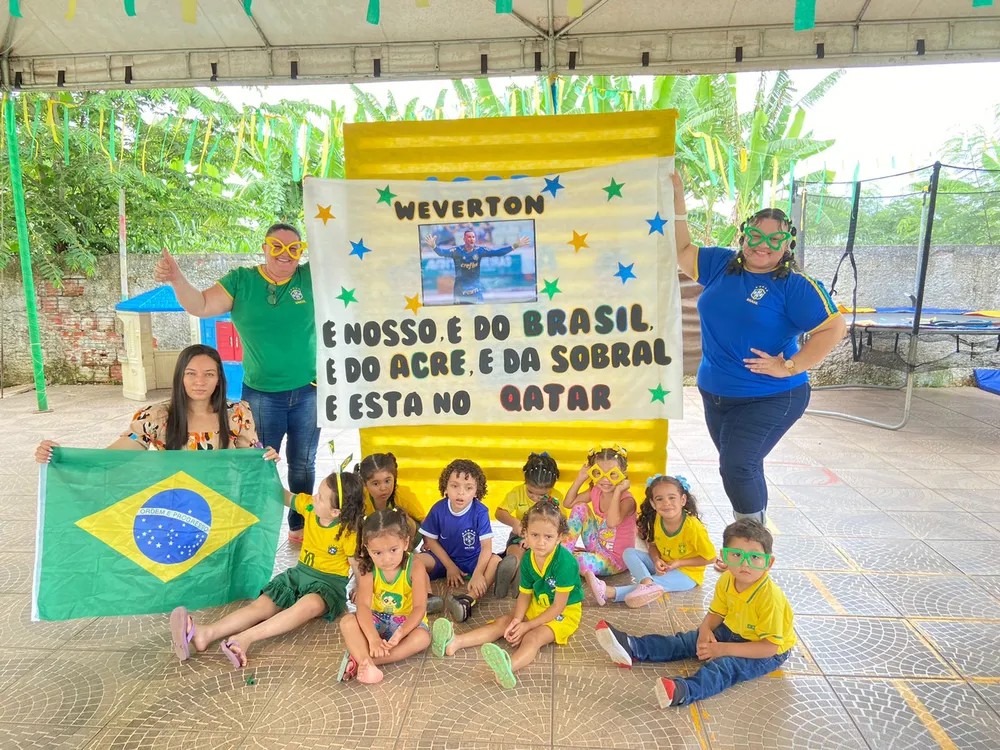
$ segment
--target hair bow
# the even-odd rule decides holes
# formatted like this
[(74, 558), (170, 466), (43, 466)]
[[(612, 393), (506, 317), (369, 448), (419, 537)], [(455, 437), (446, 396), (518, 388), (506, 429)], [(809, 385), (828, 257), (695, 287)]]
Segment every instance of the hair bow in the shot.
[(686, 492), (690, 492), (690, 485), (686, 477), (682, 475), (674, 475), (674, 479), (679, 483), (682, 489)]
[(647, 479), (646, 484), (647, 489), (655, 482), (663, 478), (664, 475), (660, 474), (655, 475), (651, 476)]
[(593, 447), (588, 453), (588, 458), (592, 458), (596, 455), (606, 450), (610, 450), (617, 454), (623, 458), (627, 458), (627, 450), (618, 443), (615, 443), (610, 445), (606, 445), (600, 444)]

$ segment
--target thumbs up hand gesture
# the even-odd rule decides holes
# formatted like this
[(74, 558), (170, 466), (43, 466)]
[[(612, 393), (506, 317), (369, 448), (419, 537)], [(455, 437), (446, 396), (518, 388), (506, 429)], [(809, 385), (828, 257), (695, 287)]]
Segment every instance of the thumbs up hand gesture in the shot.
[(182, 277), (180, 270), (176, 262), (167, 249), (163, 247), (162, 256), (157, 262), (154, 268), (154, 280), (159, 283), (172, 283)]

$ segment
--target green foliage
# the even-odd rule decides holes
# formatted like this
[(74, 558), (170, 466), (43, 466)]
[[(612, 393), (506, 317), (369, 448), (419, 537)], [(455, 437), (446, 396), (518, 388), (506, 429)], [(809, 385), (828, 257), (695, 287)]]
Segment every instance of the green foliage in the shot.
[[(98, 255), (118, 252), (118, 202), (120, 190), (125, 192), (129, 252), (157, 252), (165, 245), (175, 252), (246, 252), (259, 247), (259, 229), (275, 221), (302, 222), (301, 178), (304, 174), (343, 176), (342, 109), (288, 101), (243, 113), (222, 99), (189, 89), (60, 94), (52, 105), (48, 95), (20, 94), (17, 101), (18, 131), (32, 258), (37, 274), (57, 284), (65, 271), (93, 273)], [(5, 142), (0, 175), (0, 268), (12, 261), (18, 251)], [(326, 164), (322, 163), (324, 138), (328, 144)], [(299, 136), (306, 140), (300, 152)]]
[[(495, 92), (489, 78), (451, 82), (461, 117), (497, 117), (529, 115), (599, 113), (672, 108), (679, 110), (676, 157), (695, 202), (704, 207), (688, 212), (693, 235), (704, 243), (731, 244), (740, 218), (762, 206), (765, 182), (771, 182), (777, 162), (779, 183), (786, 185), (793, 164), (828, 149), (833, 140), (816, 140), (805, 128), (806, 110), (822, 98), (844, 73), (836, 70), (799, 98), (786, 72), (760, 75), (754, 108), (748, 112), (739, 112), (735, 74), (655, 77), (651, 91), (633, 89), (632, 79), (625, 76), (566, 76), (553, 81), (541, 76), (528, 86), (511, 85), (502, 93)], [(405, 119), (391, 100), (384, 108), (357, 88), (359, 112), (368, 120)], [(440, 111), (448, 90), (441, 90), (435, 112)], [(740, 150), (746, 151), (746, 169), (740, 167)], [(414, 119), (426, 119), (426, 113), (415, 113)], [(719, 205), (727, 206), (725, 215), (718, 210)]]
[[(164, 244), (176, 252), (256, 252), (261, 228), (275, 221), (302, 222), (302, 176), (344, 177), (343, 108), (290, 100), (241, 112), (221, 96), (190, 89), (47, 94), (20, 94), (17, 103), (20, 148), (33, 261), (38, 275), (57, 284), (65, 271), (91, 273), (98, 255), (118, 252), (118, 194), (125, 190), (130, 252), (157, 252)], [(625, 76), (567, 76), (494, 90), (490, 79), (454, 80), (429, 106), (415, 98), (400, 106), (390, 91), (384, 104), (368, 92), (353, 86), (356, 122), (443, 120), (449, 98), (454, 97), (461, 117), (496, 117), (613, 112), (673, 108), (679, 111), (676, 154), (690, 197), (689, 223), (697, 242), (731, 245), (739, 220), (761, 206), (776, 166), (784, 197), (772, 186), (772, 203), (787, 206), (787, 184), (793, 165), (827, 149), (833, 141), (815, 139), (806, 126), (807, 113), (838, 81), (843, 71), (836, 71), (799, 97), (787, 72), (761, 73), (751, 111), (739, 111), (735, 75), (657, 76), (648, 91)], [(935, 242), (1000, 242), (1000, 130), (965, 133), (946, 144), (944, 158), (996, 172), (956, 172), (942, 182), (935, 228)], [(917, 241), (923, 196), (918, 184), (890, 202), (868, 187), (863, 192), (860, 243), (883, 244)], [(809, 198), (810, 242), (842, 244), (846, 239), (850, 200), (826, 194)], [(15, 259), (17, 247), (6, 146), (2, 146), (0, 168), (0, 268)], [(834, 175), (825, 172), (795, 176), (806, 183), (828, 183)], [(69, 111), (67, 146), (62, 113)], [(115, 159), (110, 156), (113, 119)]]
[[(933, 246), (960, 245), (998, 245), (1000, 239), (1000, 172), (985, 172), (944, 167), (939, 181), (932, 235)], [(930, 169), (925, 169), (918, 180), (912, 178), (899, 189), (879, 185), (878, 181), (862, 182), (855, 242), (855, 247), (878, 246), (918, 245), (929, 198), (928, 187)], [(852, 200), (844, 185), (836, 185), (837, 194), (829, 195), (830, 186), (818, 184), (807, 188), (805, 227), (808, 245), (845, 246), (848, 238)]]

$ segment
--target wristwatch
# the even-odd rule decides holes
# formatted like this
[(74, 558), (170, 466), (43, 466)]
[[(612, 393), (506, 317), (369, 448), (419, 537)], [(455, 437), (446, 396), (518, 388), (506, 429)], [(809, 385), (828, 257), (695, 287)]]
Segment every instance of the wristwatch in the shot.
[(784, 365), (789, 375), (790, 376), (795, 375), (796, 365), (793, 359), (789, 358), (784, 361)]

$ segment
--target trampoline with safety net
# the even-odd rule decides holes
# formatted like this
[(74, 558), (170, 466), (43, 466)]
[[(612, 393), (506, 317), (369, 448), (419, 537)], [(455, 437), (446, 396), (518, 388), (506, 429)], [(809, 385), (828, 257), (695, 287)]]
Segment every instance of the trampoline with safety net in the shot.
[[(892, 430), (901, 429), (908, 421), (917, 373), (962, 367), (975, 369), (977, 380), (991, 380), (991, 368), (1000, 365), (1000, 291), (996, 264), (984, 255), (1000, 247), (1000, 170), (958, 167), (937, 163), (926, 168), (867, 180), (799, 185), (795, 209), (799, 225), (800, 261), (814, 276), (830, 282), (830, 291), (847, 320), (853, 361), (902, 372), (902, 382), (886, 385), (858, 384), (820, 386), (816, 389), (863, 388), (903, 391), (902, 414), (897, 422), (882, 422), (842, 412), (809, 410), (811, 414), (834, 417)], [(842, 246), (841, 256), (833, 269), (817, 268), (808, 248)], [(956, 273), (975, 274), (962, 286), (948, 283)]]

